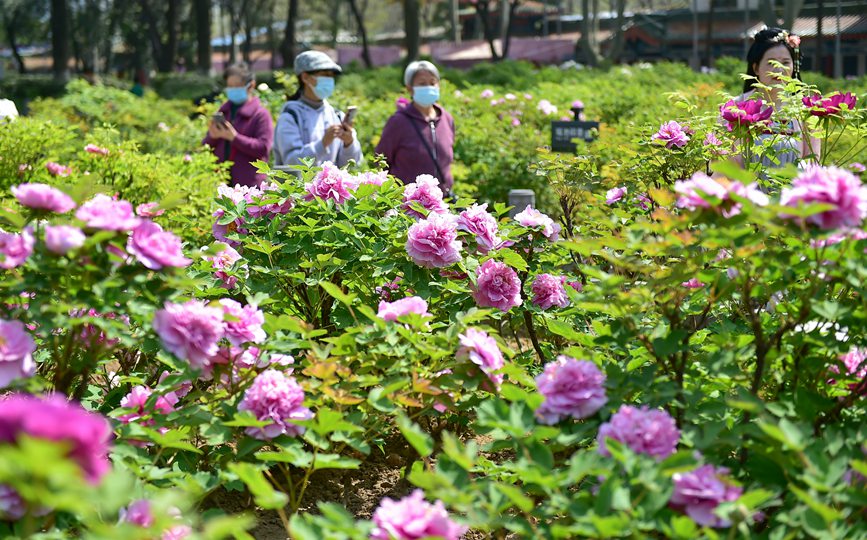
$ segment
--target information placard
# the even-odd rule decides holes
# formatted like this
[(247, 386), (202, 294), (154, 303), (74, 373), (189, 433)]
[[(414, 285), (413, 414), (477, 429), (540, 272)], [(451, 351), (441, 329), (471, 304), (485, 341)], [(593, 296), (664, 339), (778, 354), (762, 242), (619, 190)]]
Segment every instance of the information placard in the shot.
[(557, 152), (574, 152), (576, 148), (576, 144), (572, 142), (575, 139), (581, 139), (587, 142), (592, 142), (595, 138), (595, 134), (594, 129), (598, 130), (599, 122), (589, 121), (552, 121), (551, 129), (552, 137), (551, 150)]

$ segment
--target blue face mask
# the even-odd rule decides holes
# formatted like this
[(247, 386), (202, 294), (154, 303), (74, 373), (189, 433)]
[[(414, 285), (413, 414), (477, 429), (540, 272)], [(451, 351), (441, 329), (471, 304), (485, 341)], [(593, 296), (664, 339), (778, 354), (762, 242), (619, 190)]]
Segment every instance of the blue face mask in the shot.
[(233, 103), (237, 105), (243, 104), (247, 100), (248, 96), (247, 89), (246, 87), (227, 87), (226, 92), (227, 98)]
[(319, 99), (324, 100), (330, 97), (334, 91), (335, 81), (333, 77), (318, 76), (316, 80), (316, 84), (313, 91)]
[(439, 86), (415, 86), (413, 89), (413, 100), (420, 105), (425, 107), (430, 106), (439, 100), (440, 95)]

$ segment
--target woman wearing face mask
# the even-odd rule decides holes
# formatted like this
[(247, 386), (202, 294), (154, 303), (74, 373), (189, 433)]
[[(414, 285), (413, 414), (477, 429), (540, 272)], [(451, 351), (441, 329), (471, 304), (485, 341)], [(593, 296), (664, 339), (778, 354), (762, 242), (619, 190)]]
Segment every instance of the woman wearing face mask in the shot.
[(271, 115), (254, 94), (255, 83), (254, 76), (245, 63), (239, 63), (229, 67), (224, 74), (228, 101), (221, 106), (218, 113), (210, 122), (207, 135), (202, 142), (210, 146), (220, 162), (227, 161), (233, 162), (230, 172), (233, 184), (249, 186), (259, 186), (265, 179), (265, 175), (257, 173), (253, 163), (259, 160), (267, 162), (273, 139), (273, 123)]
[[(785, 78), (800, 79), (799, 37), (779, 28), (766, 28), (757, 33), (747, 55), (747, 78), (744, 83), (744, 93), (737, 100), (760, 99), (778, 112), (783, 107)], [(811, 137), (807, 128), (797, 118), (772, 123), (767, 133), (760, 135), (756, 144), (762, 144), (769, 139), (777, 162), (768, 155), (754, 155), (753, 161), (761, 161), (765, 167), (775, 168), (813, 158), (819, 155), (820, 143), (818, 139)]]
[(343, 113), (335, 110), (327, 100), (334, 93), (335, 77), (343, 71), (327, 54), (317, 51), (307, 51), (297, 56), (294, 62), (294, 69), (299, 81), (299, 89), (283, 107), (277, 121), (274, 152), (276, 165), (297, 165), (305, 158), (314, 158), (315, 166), (329, 161), (342, 168), (351, 161), (358, 163), (362, 160), (361, 146), (357, 139), (351, 122), (345, 121)]
[(413, 182), (418, 175), (430, 174), (439, 180), (441, 189), (452, 197), (453, 178), (451, 168), (454, 157), (453, 151), (455, 132), (454, 120), (450, 114), (438, 104), (440, 75), (435, 65), (426, 60), (409, 63), (404, 74), (404, 83), (412, 98), (412, 103), (400, 109), (389, 118), (383, 130), (380, 141), (375, 149), (376, 153), (385, 156), (390, 173), (406, 183)]

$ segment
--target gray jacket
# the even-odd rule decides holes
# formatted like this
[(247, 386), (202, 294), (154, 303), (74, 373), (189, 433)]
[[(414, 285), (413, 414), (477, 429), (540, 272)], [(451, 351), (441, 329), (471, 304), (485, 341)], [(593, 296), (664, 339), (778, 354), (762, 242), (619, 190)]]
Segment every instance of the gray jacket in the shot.
[(293, 100), (286, 103), (278, 116), (273, 146), (275, 165), (295, 165), (301, 163), (300, 159), (314, 157), (316, 166), (329, 161), (340, 167), (345, 166), (351, 159), (360, 164), (362, 157), (361, 147), (356, 135), (350, 147), (344, 147), (343, 140), (335, 139), (328, 147), (324, 147), (321, 141), (327, 127), (342, 122), (343, 113), (336, 110), (325, 100), (319, 108), (315, 108), (301, 100)]

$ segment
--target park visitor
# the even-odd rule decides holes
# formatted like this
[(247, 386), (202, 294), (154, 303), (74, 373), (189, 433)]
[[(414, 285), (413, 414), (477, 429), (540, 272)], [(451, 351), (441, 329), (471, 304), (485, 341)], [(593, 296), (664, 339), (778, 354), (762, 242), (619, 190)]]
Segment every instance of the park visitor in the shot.
[(335, 109), (328, 101), (334, 90), (336, 77), (343, 71), (327, 54), (317, 51), (305, 51), (297, 56), (294, 62), (294, 71), (298, 78), (298, 90), (283, 107), (278, 117), (275, 135), (274, 157), (276, 165), (299, 165), (304, 158), (314, 158), (314, 165), (330, 162), (342, 167), (353, 161), (360, 164), (362, 157), (361, 147), (353, 128), (354, 118)]
[(451, 165), (454, 160), (455, 125), (452, 116), (438, 103), (440, 75), (436, 66), (427, 60), (409, 63), (404, 74), (404, 84), (412, 99), (411, 103), (402, 107), (390, 117), (385, 126), (375, 152), (384, 156), (391, 174), (406, 183), (414, 182), (418, 175), (427, 174), (439, 179), (441, 189), (452, 197), (453, 180)]
[(257, 172), (253, 163), (260, 160), (267, 162), (272, 145), (273, 131), (273, 122), (269, 112), (254, 94), (255, 82), (253, 74), (245, 63), (238, 63), (229, 67), (224, 74), (228, 101), (222, 105), (209, 123), (208, 133), (202, 143), (211, 146), (219, 162), (228, 161), (234, 162), (230, 171), (232, 184), (257, 187), (265, 180), (265, 175)]

